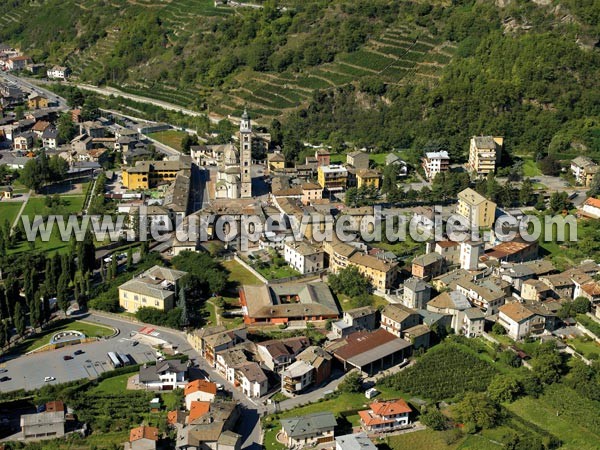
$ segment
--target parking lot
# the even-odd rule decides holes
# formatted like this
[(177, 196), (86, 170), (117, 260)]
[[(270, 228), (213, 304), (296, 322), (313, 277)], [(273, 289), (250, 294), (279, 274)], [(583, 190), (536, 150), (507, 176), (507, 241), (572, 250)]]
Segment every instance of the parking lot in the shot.
[[(63, 348), (20, 357), (7, 361), (0, 366), (8, 371), (2, 375), (11, 379), (0, 383), (0, 392), (6, 392), (23, 388), (29, 390), (38, 388), (46, 384), (67, 382), (85, 378), (97, 378), (100, 374), (113, 368), (108, 362), (107, 352), (111, 351), (130, 355), (136, 363), (155, 361), (156, 353), (150, 346), (142, 342), (137, 345), (133, 345), (134, 340), (127, 334), (122, 334), (117, 337), (86, 344), (73, 345)], [(43, 377), (53, 377), (57, 380), (50, 382), (45, 382)], [(73, 359), (64, 361), (63, 356), (70, 355)], [(85, 351), (80, 355), (73, 355), (76, 350)]]

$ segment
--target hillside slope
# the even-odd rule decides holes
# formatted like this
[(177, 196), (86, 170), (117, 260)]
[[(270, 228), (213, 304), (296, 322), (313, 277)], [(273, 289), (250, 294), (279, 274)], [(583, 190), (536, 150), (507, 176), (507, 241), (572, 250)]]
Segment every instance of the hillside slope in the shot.
[(114, 85), (126, 91), (221, 115), (238, 114), (246, 105), (264, 125), (276, 117), (289, 125), (283, 129), (289, 157), (298, 155), (298, 141), (309, 139), (379, 147), (447, 148), (458, 158), (464, 153), (464, 141), (470, 134), (489, 133), (506, 135), (509, 148), (520, 153), (569, 152), (573, 146), (592, 152), (597, 150), (599, 56), (596, 44), (599, 27), (598, 9), (595, 0), (574, 0), (523, 2), (515, 0), (401, 2), (386, 0), (340, 0), (330, 1), (270, 0), (253, 7), (215, 6), (212, 0), (48, 0), (44, 1), (0, 0), (1, 18), (0, 40), (16, 43), (40, 62), (68, 64), (81, 81)]

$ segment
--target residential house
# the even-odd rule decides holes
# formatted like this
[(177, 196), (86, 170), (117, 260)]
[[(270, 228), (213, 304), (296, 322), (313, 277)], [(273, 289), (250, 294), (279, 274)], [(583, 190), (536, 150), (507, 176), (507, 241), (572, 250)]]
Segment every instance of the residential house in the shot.
[(411, 343), (414, 349), (421, 349), (419, 348), (427, 349), (430, 347), (431, 335), (431, 331), (428, 325), (424, 324), (421, 324), (405, 329), (402, 334), (403, 339)]
[(422, 160), (422, 166), (425, 172), (425, 174), (428, 180), (433, 180), (438, 173), (448, 171), (450, 166), (450, 159), (448, 153), (445, 151), (440, 151), (436, 152), (427, 152)]
[(147, 389), (162, 390), (172, 390), (178, 388), (182, 388), (187, 384), (188, 374), (188, 363), (176, 360), (159, 361), (153, 365), (149, 365), (145, 364), (139, 368), (139, 382), (144, 385)]
[(31, 63), (31, 58), (28, 56), (23, 55), (19, 56), (14, 56), (8, 59), (7, 64), (8, 70), (13, 71), (22, 70), (26, 70), (27, 65)]
[(256, 362), (248, 362), (235, 369), (235, 377), (244, 394), (248, 396), (248, 397), (259, 398), (265, 395), (268, 390), (268, 380), (266, 374)]
[(304, 275), (311, 273), (318, 272), (324, 269), (324, 259), (325, 254), (323, 250), (305, 241), (298, 242), (294, 241), (287, 241), (284, 246), (284, 259), (292, 268)]
[(366, 187), (374, 187), (375, 189), (379, 189), (381, 180), (381, 174), (378, 170), (372, 169), (357, 169), (356, 172), (357, 188)]
[(228, 381), (237, 386), (239, 386), (239, 382), (236, 381), (236, 370), (243, 365), (249, 362), (248, 356), (245, 351), (243, 345), (238, 345), (238, 346), (219, 351), (216, 355), (215, 367), (219, 373), (221, 373)]
[(553, 297), (554, 293), (551, 287), (547, 285), (544, 281), (536, 279), (529, 279), (522, 282), (521, 287), (520, 295), (523, 300), (536, 301), (543, 301)]
[(315, 152), (315, 157), (317, 161), (317, 167), (328, 166), (330, 165), (330, 154), (329, 150), (322, 148), (321, 149), (317, 149)]
[(119, 305), (128, 312), (135, 313), (141, 307), (151, 307), (159, 309), (163, 311), (168, 311), (172, 309), (178, 296), (178, 281), (187, 274), (186, 272), (165, 268), (156, 265), (146, 271), (123, 284), (119, 286)]
[(300, 448), (333, 442), (334, 438), (334, 430), (337, 424), (335, 417), (331, 412), (320, 412), (312, 414), (282, 419), (280, 421), (282, 428), (282, 436), (289, 448)]
[[(432, 244), (432, 251), (441, 255), (445, 260), (447, 264), (452, 265), (460, 264), (460, 243), (455, 241), (447, 240), (442, 240)], [(428, 250), (427, 253), (431, 253)]]
[(554, 296), (558, 298), (569, 299), (573, 299), (573, 293), (575, 288), (575, 284), (571, 276), (567, 273), (558, 273), (560, 274), (549, 275), (543, 276), (538, 279), (544, 283), (554, 291)]
[(317, 170), (318, 182), (320, 186), (330, 192), (341, 192), (346, 189), (348, 177), (348, 170), (344, 167), (340, 165), (330, 165), (322, 166), (320, 165)]
[(369, 169), (369, 154), (363, 151), (354, 151), (346, 154), (346, 163), (356, 169)]
[(572, 160), (570, 165), (570, 169), (577, 183), (581, 184), (586, 185), (586, 174), (589, 168), (592, 168), (596, 166), (596, 163), (590, 158), (586, 156), (578, 156)]
[(551, 261), (543, 260), (537, 260), (518, 264), (510, 263), (504, 264), (498, 268), (497, 272), (500, 277), (511, 284), (514, 290), (519, 294), (522, 290), (523, 283), (528, 280), (536, 279), (540, 276), (547, 275), (555, 271), (555, 268)]
[(239, 327), (234, 329), (211, 334), (203, 337), (202, 350), (203, 350), (201, 354), (211, 366), (215, 367), (217, 354), (222, 351), (226, 350), (246, 341), (247, 335), (247, 331), (245, 327)]
[(378, 321), (378, 310), (370, 306), (366, 306), (345, 311), (341, 320), (332, 323), (332, 334), (337, 338), (342, 338), (356, 331), (363, 330), (373, 330), (377, 327)]
[(386, 156), (385, 163), (386, 166), (393, 165), (397, 166), (397, 176), (402, 177), (407, 176), (408, 172), (408, 168), (407, 163), (398, 156), (392, 153), (391, 153)]
[(427, 305), (427, 311), (439, 314), (448, 315), (452, 317), (450, 324), (451, 328), (458, 332), (464, 326), (464, 316), (466, 311), (473, 307), (467, 298), (463, 293), (454, 290), (444, 292), (433, 298)]
[(469, 337), (477, 337), (482, 335), (484, 331), (485, 321), (485, 316), (482, 311), (478, 308), (473, 307), (462, 311), (462, 323), (459, 329), (460, 334)]
[(334, 450), (377, 450), (377, 448), (373, 442), (370, 439), (366, 433), (362, 432), (359, 433), (351, 434), (335, 437), (336, 446)]
[(23, 438), (29, 440), (38, 440), (59, 438), (65, 436), (65, 426), (66, 422), (65, 413), (65, 408), (63, 402), (59, 401), (55, 402), (50, 402), (46, 404), (45, 411), (33, 414), (21, 414), (20, 419), (21, 433)]
[(208, 412), (203, 408), (199, 410), (195, 417), (186, 424), (176, 424), (177, 434), (175, 445), (176, 450), (239, 450), (241, 446), (242, 440), (241, 436), (232, 431), (239, 418), (240, 414), (235, 402), (223, 401), (209, 403)]
[(323, 189), (319, 184), (314, 183), (310, 182), (302, 183), (302, 196), (301, 200), (303, 205), (308, 205), (315, 201), (322, 199)]
[(281, 372), (282, 387), (281, 392), (287, 395), (296, 395), (301, 393), (306, 389), (313, 384), (313, 375), (314, 369), (311, 364), (304, 361), (298, 360), (290, 365)]
[(353, 266), (357, 267), (360, 273), (370, 280), (372, 286), (379, 292), (388, 292), (395, 284), (398, 272), (398, 263), (395, 261), (387, 261), (365, 253), (357, 252), (350, 256), (348, 263)]
[(458, 193), (458, 202), (456, 212), (467, 219), (470, 226), (474, 228), (490, 228), (493, 224), (495, 220), (496, 204), (483, 196), (471, 188), (468, 188)]
[(500, 162), (503, 145), (503, 137), (481, 136), (475, 136), (470, 139), (469, 159), (467, 165), (468, 170), (473, 173), (478, 177), (484, 177), (496, 170), (496, 166)]
[(35, 137), (34, 133), (30, 132), (27, 132), (13, 137), (13, 150), (29, 150), (33, 148)]
[(486, 251), (482, 259), (490, 261), (496, 261), (500, 263), (507, 262), (521, 262), (538, 259), (539, 245), (538, 241), (529, 242), (518, 240), (514, 240), (512, 241), (502, 242), (494, 247)]
[(186, 409), (190, 410), (192, 402), (200, 401), (207, 402), (213, 402), (217, 393), (217, 384), (203, 379), (197, 379), (186, 384), (184, 390)]
[(50, 69), (47, 70), (47, 77), (50, 79), (62, 80), (66, 80), (70, 73), (70, 72), (69, 68), (62, 66), (55, 65)]
[(545, 318), (537, 314), (530, 308), (524, 304), (517, 302), (502, 305), (499, 309), (498, 323), (506, 329), (508, 334), (512, 339), (517, 340), (523, 339), (531, 334), (538, 334), (544, 331), (545, 327)]
[(429, 253), (416, 257), (412, 262), (412, 276), (427, 281), (442, 274), (444, 270), (444, 258), (437, 253)]
[(182, 158), (175, 160), (153, 161), (137, 161), (134, 167), (125, 167), (122, 171), (122, 179), (124, 187), (131, 190), (142, 189), (147, 189), (155, 187), (161, 183), (170, 183), (174, 181), (179, 171), (185, 169), (189, 169), (190, 165), (187, 158)]
[(455, 289), (465, 295), (472, 304), (480, 309), (487, 315), (492, 315), (497, 313), (499, 307), (505, 303), (505, 299), (511, 295), (511, 284), (497, 277), (487, 277), (476, 279), (469, 277), (465, 277), (450, 285)]
[(387, 432), (407, 427), (410, 423), (410, 413), (413, 411), (403, 399), (396, 399), (398, 400), (376, 401), (370, 404), (368, 410), (359, 411), (360, 423), (364, 431), (371, 432)]
[(271, 370), (278, 373), (296, 360), (297, 355), (310, 346), (309, 338), (302, 336), (284, 339), (270, 340), (257, 343), (256, 346), (257, 352), (265, 366)]
[(155, 450), (159, 439), (159, 432), (158, 428), (149, 426), (141, 426), (133, 429), (130, 432), (129, 442), (125, 446), (125, 450)]
[(268, 158), (268, 167), (269, 171), (274, 172), (280, 171), (285, 169), (285, 158), (282, 153), (276, 152), (277, 153), (272, 153), (268, 155), (267, 160)]
[(583, 204), (580, 209), (580, 214), (583, 216), (595, 219), (600, 219), (600, 199), (592, 197), (588, 197)]
[(38, 120), (33, 126), (31, 130), (38, 138), (42, 138), (42, 136), (45, 130), (51, 126), (52, 125), (48, 122), (43, 120)]
[(27, 103), (29, 109), (35, 109), (48, 108), (49, 106), (49, 100), (45, 97), (39, 94), (33, 93), (29, 95)]
[(419, 278), (412, 277), (405, 281), (403, 287), (402, 302), (406, 307), (414, 309), (424, 309), (431, 296), (431, 287), (426, 282)]
[(58, 135), (58, 131), (55, 127), (51, 126), (44, 130), (42, 137), (42, 145), (46, 148), (50, 149), (54, 149), (58, 148), (58, 141), (59, 143)]
[(297, 357), (297, 362), (300, 361), (310, 365), (313, 369), (312, 374), (312, 383), (317, 386), (329, 379), (332, 371), (332, 362), (333, 358), (331, 354), (322, 348), (317, 346), (310, 346), (301, 352)]
[(398, 337), (403, 337), (403, 334), (406, 329), (419, 325), (420, 321), (420, 316), (416, 311), (401, 304), (387, 304), (381, 312), (381, 328)]
[(94, 139), (105, 138), (105, 128), (100, 122), (96, 121), (86, 121), (79, 124), (79, 130), (80, 134), (84, 134), (93, 138)]
[(197, 351), (204, 357), (205, 351), (205, 337), (214, 334), (225, 332), (228, 331), (226, 327), (222, 325), (216, 326), (211, 326), (193, 330), (186, 335), (188, 341), (193, 348)]

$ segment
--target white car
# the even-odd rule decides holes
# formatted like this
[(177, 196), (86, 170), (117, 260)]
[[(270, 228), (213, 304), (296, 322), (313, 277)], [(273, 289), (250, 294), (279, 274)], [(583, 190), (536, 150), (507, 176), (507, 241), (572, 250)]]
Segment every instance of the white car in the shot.
[(55, 379), (57, 378), (50, 376), (46, 376), (44, 379), (45, 382), (49, 382), (57, 380)]

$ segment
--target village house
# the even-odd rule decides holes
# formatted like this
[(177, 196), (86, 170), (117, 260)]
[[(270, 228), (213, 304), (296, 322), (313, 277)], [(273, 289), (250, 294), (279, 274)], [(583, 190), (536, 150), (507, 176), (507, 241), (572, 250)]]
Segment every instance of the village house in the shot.
[(341, 320), (332, 323), (331, 331), (335, 338), (342, 338), (356, 331), (363, 330), (373, 330), (377, 328), (378, 320), (378, 310), (370, 306), (366, 306), (345, 311)]
[(410, 413), (413, 411), (403, 399), (383, 401), (376, 401), (370, 404), (368, 410), (363, 410), (358, 412), (361, 426), (364, 430), (371, 433), (375, 432), (379, 433), (386, 432), (406, 427), (410, 424)]
[(282, 383), (281, 392), (287, 395), (296, 395), (301, 393), (306, 389), (313, 384), (313, 375), (314, 369), (311, 364), (304, 361), (296, 361), (281, 372), (281, 379)]
[(235, 369), (235, 379), (241, 388), (243, 393), (249, 397), (259, 398), (266, 394), (268, 390), (268, 379), (265, 373), (256, 362), (248, 362)]
[(30, 132), (28, 132), (18, 135), (13, 138), (13, 150), (29, 150), (33, 148), (34, 141), (35, 137), (34, 133)]
[(42, 138), (42, 136), (45, 130), (51, 126), (52, 125), (48, 122), (43, 120), (39, 120), (32, 126), (31, 130), (38, 138)]
[(282, 153), (277, 152), (269, 154), (267, 158), (268, 162), (268, 170), (271, 172), (276, 172), (285, 169), (285, 158)]
[(571, 277), (566, 273), (558, 273), (560, 274), (549, 275), (543, 276), (538, 279), (543, 282), (551, 288), (554, 293), (553, 297), (567, 299), (573, 299), (573, 293), (575, 288), (575, 284)]
[(7, 64), (8, 70), (12, 71), (25, 70), (27, 65), (31, 63), (31, 58), (28, 56), (22, 55), (20, 56), (14, 56), (8, 59)]
[(457, 332), (463, 326), (465, 311), (469, 310), (472, 306), (465, 295), (457, 291), (446, 291), (433, 298), (426, 306), (427, 311), (439, 314), (452, 316), (451, 317), (450, 327)]
[(377, 448), (373, 442), (369, 438), (365, 432), (359, 432), (361, 433), (350, 434), (336, 437), (335, 439), (336, 445), (335, 450), (377, 450)]
[(420, 321), (420, 316), (416, 311), (401, 304), (387, 304), (381, 312), (381, 328), (398, 337), (404, 337), (404, 331), (409, 328), (419, 325)]
[(545, 320), (543, 316), (537, 314), (530, 308), (524, 304), (517, 302), (502, 305), (499, 309), (498, 323), (506, 329), (508, 334), (512, 339), (517, 340), (523, 339), (531, 334), (538, 334), (544, 331), (545, 325)]
[(66, 80), (70, 73), (70, 70), (66, 67), (56, 65), (46, 71), (48, 79), (62, 80)]
[[(460, 243), (455, 241), (447, 240), (442, 240), (434, 243), (428, 244), (428, 249), (427, 253), (435, 252), (442, 256), (445, 260), (447, 264), (452, 265), (460, 264)], [(431, 245), (431, 251), (429, 251), (429, 245)]]
[(396, 172), (398, 177), (404, 177), (408, 175), (408, 168), (407, 163), (398, 156), (392, 153), (386, 155), (385, 164), (387, 166), (392, 165), (397, 166)]
[(494, 247), (486, 251), (484, 256), (480, 259), (493, 262), (496, 261), (500, 263), (507, 262), (523, 262), (536, 259), (538, 258), (539, 246), (538, 241), (527, 242), (518, 240), (514, 240), (512, 241), (502, 242)]
[(521, 288), (520, 295), (523, 300), (536, 301), (543, 301), (553, 297), (554, 292), (544, 281), (536, 279), (528, 279), (521, 284)]
[(65, 436), (65, 426), (66, 422), (65, 413), (65, 407), (62, 401), (47, 402), (43, 412), (32, 414), (22, 414), (20, 418), (21, 434), (24, 439), (33, 440), (53, 439)]
[(356, 172), (356, 184), (357, 188), (368, 187), (372, 187), (376, 189), (380, 188), (381, 177), (381, 173), (377, 170), (373, 169), (357, 169)]
[(298, 242), (294, 241), (287, 241), (284, 246), (284, 259), (292, 268), (304, 275), (311, 273), (318, 272), (324, 269), (324, 251), (305, 241)]
[(467, 165), (468, 171), (473, 173), (478, 177), (482, 178), (495, 171), (497, 166), (501, 159), (501, 154), (503, 146), (503, 137), (483, 136), (475, 136), (470, 139), (469, 158)]
[(51, 126), (44, 130), (42, 137), (42, 145), (46, 148), (50, 149), (54, 149), (58, 148), (59, 139), (58, 138), (58, 131), (55, 127)]
[(159, 437), (159, 432), (158, 428), (149, 426), (141, 426), (136, 428), (131, 429), (129, 441), (125, 445), (125, 450), (155, 450), (156, 448)]
[(424, 309), (431, 296), (431, 287), (421, 279), (412, 277), (404, 282), (402, 296), (402, 302), (406, 307), (414, 309)]
[(442, 274), (444, 270), (444, 258), (437, 253), (429, 253), (416, 257), (412, 262), (412, 276), (427, 281)]
[(322, 199), (323, 189), (319, 184), (314, 183), (310, 182), (302, 183), (302, 196), (301, 200), (303, 205), (308, 205), (315, 201)]
[(333, 414), (329, 412), (321, 412), (302, 416), (288, 418), (280, 420), (283, 438), (286, 442), (288, 448), (302, 448), (308, 446), (333, 442), (334, 438), (334, 430), (337, 424), (336, 420)]
[(346, 163), (356, 169), (369, 169), (369, 154), (365, 152), (361, 151), (354, 151), (346, 154)]
[(139, 371), (139, 382), (148, 389), (157, 390), (171, 390), (184, 387), (187, 383), (188, 373), (188, 363), (176, 360), (166, 360), (164, 361), (159, 361), (155, 364), (151, 365), (144, 364)]
[(342, 192), (346, 189), (348, 178), (348, 170), (344, 167), (340, 165), (332, 165), (322, 166), (320, 165), (317, 170), (317, 176), (319, 185), (330, 193), (335, 192)]
[(49, 100), (45, 97), (39, 94), (33, 93), (31, 94), (30, 94), (28, 98), (27, 103), (29, 109), (37, 109), (48, 108), (49, 104)]
[(206, 335), (202, 339), (201, 350), (202, 348), (201, 354), (212, 367), (216, 367), (216, 358), (218, 353), (235, 346), (246, 341), (247, 335), (247, 329), (244, 327), (239, 327), (231, 330), (227, 330)]
[(217, 392), (217, 384), (203, 379), (197, 379), (186, 384), (184, 390), (186, 409), (190, 410), (192, 402), (198, 401), (211, 402), (215, 399)]
[(570, 165), (570, 169), (577, 183), (585, 186), (589, 186), (587, 178), (588, 173), (593, 172), (594, 174), (597, 170), (597, 164), (590, 158), (586, 156), (578, 156), (572, 160)]
[(176, 423), (177, 435), (175, 446), (176, 450), (239, 450), (241, 446), (241, 436), (232, 431), (239, 418), (240, 414), (235, 402), (222, 401), (208, 403), (208, 409), (204, 406), (197, 410), (192, 420), (188, 420), (188, 424), (182, 424)]
[(294, 362), (297, 355), (310, 346), (309, 338), (302, 336), (284, 339), (270, 340), (257, 343), (256, 346), (257, 352), (264, 365), (271, 370), (278, 373)]
[(243, 365), (249, 362), (248, 356), (245, 351), (243, 345), (238, 345), (238, 346), (219, 351), (216, 355), (215, 369), (220, 373), (230, 382), (238, 387), (240, 383), (236, 383), (236, 370)]
[(179, 290), (178, 281), (187, 274), (185, 272), (161, 267), (156, 265), (139, 275), (119, 286), (119, 305), (128, 312), (135, 313), (141, 307), (151, 307), (159, 309), (163, 311), (168, 311), (172, 309), (178, 296)]
[(594, 219), (600, 219), (600, 200), (593, 197), (588, 197), (580, 208), (580, 213), (582, 216)]
[(479, 308), (487, 315), (492, 315), (497, 313), (499, 307), (505, 303), (505, 299), (511, 295), (511, 284), (496, 277), (486, 277), (473, 280), (471, 277), (464, 277), (452, 285), (452, 288), (465, 295), (470, 302), (475, 306)]

